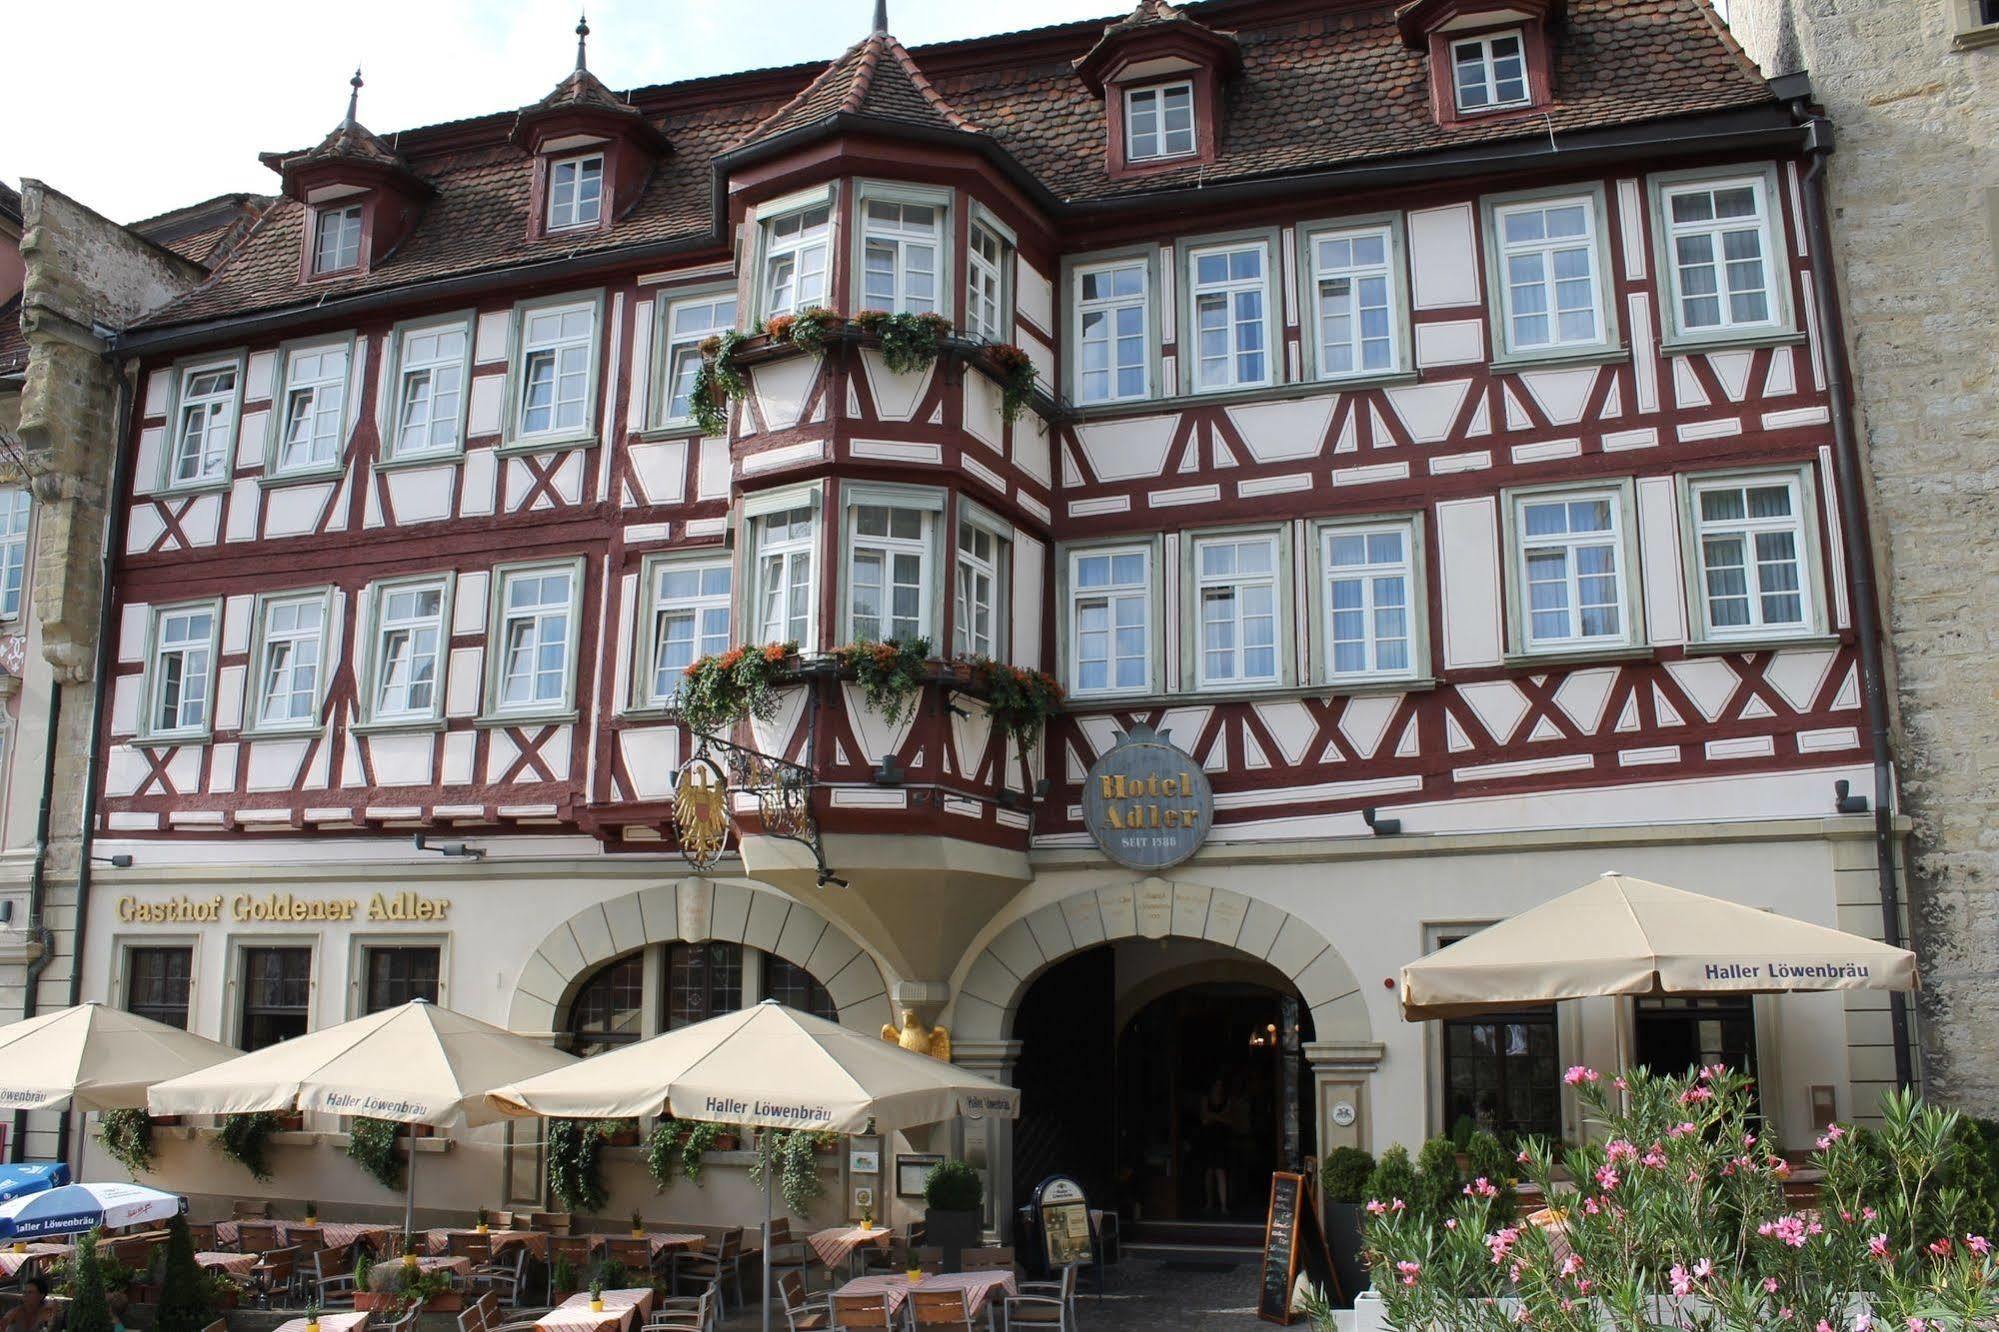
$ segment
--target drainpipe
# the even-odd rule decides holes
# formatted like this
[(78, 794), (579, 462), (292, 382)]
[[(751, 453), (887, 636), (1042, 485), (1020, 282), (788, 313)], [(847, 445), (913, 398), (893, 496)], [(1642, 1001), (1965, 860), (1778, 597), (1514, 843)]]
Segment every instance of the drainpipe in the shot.
[[(41, 794), (37, 815), (35, 845), (30, 872), (27, 928), (38, 944), (37, 954), (27, 965), (23, 1001), (22, 1020), (37, 1016), (39, 979), (53, 960), (55, 937), (43, 921), (45, 898), (45, 871), (52, 812), (52, 794), (57, 755), (56, 732), (60, 721), (62, 696), (59, 684), (50, 693)], [(16, 1163), (24, 1160), (28, 1114), (22, 1109), (13, 1114), (10, 1157)], [(66, 1129), (68, 1116), (64, 1115), (63, 1124)]]
[[(1869, 718), (1876, 862), (1884, 942), (1903, 947), (1894, 838), (1894, 793), (1891, 745), (1881, 643), (1881, 615), (1872, 548), (1866, 534), (1862, 476), (1836, 275), (1834, 270), (1824, 188), (1824, 168), (1834, 149), (1831, 122), (1797, 104), (1793, 112), (1802, 115), (1809, 165), (1801, 181), (1816, 310), (1822, 335), (1834, 439), (1834, 455), (1844, 551), (1849, 574), (1862, 686)], [(1896, 1083), (1906, 1090), (1914, 1081), (1908, 1005), (1904, 993), (1894, 990), (1889, 996)]]

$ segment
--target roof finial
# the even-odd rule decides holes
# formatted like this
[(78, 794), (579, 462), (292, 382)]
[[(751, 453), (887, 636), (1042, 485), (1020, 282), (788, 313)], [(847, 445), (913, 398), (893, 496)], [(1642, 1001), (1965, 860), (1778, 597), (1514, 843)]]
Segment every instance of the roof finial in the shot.
[(579, 21), (575, 29), (577, 39), (576, 70), (580, 72), (586, 70), (586, 42), (590, 31), (586, 15), (579, 13)]
[(361, 69), (358, 65), (350, 81), (350, 98), (344, 124), (351, 129), (357, 124), (358, 96), (363, 84)]
[(885, 35), (888, 31), (887, 0), (876, 0), (874, 13), (872, 33)]

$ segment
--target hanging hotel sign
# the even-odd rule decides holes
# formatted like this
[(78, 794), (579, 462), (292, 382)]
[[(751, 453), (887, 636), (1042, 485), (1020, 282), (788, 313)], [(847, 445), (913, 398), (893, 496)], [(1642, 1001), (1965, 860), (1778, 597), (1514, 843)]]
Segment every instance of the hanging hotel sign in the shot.
[(449, 899), (430, 898), (409, 891), (374, 894), (367, 900), (336, 898), (305, 898), (286, 893), (219, 895), (204, 897), (180, 896), (156, 901), (127, 896), (118, 900), (116, 910), (120, 923), (145, 925), (212, 924), (226, 920), (264, 924), (310, 924), (359, 921), (402, 923), (446, 921), (452, 904)]
[(673, 822), (682, 856), (696, 869), (706, 870), (718, 863), (726, 846), (729, 829), (728, 789), (726, 776), (718, 765), (705, 756), (696, 756), (681, 768), (674, 785)]
[(1083, 788), (1083, 821), (1105, 855), (1127, 868), (1157, 870), (1179, 864), (1192, 856), (1207, 839), (1213, 824), (1213, 793), (1205, 772), (1191, 757), (1168, 741), (1167, 734), (1139, 724), (1124, 732), (1090, 769)]

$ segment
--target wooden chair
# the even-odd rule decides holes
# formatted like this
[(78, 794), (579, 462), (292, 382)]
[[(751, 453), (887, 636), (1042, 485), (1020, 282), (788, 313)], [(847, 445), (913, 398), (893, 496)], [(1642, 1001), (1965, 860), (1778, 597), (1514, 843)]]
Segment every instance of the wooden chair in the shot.
[(323, 1248), (312, 1255), (314, 1277), (313, 1282), (319, 1304), (326, 1309), (353, 1307), (356, 1289), (352, 1253), (337, 1253)]
[(272, 1214), (272, 1206), (269, 1200), (248, 1200), (238, 1199), (232, 1203), (232, 1219), (268, 1219)]
[(471, 1302), (458, 1316), (457, 1321), (459, 1332), (485, 1332), (489, 1325), (497, 1320), (498, 1296), (489, 1290)]
[(590, 1246), (587, 1238), (563, 1235), (551, 1235), (547, 1248), (548, 1294), (551, 1304), (553, 1300), (555, 1270), (564, 1260), (568, 1263), (578, 1281), (586, 1284), (590, 1268)]
[(911, 1328), (951, 1328), (966, 1332), (973, 1332), (972, 1317), (965, 1292), (957, 1290), (928, 1290), (917, 1289), (909, 1291), (908, 1304)]
[(217, 1252), (219, 1243), (216, 1224), (212, 1222), (190, 1223), (187, 1227), (193, 1249), (197, 1252)]
[(510, 1307), (519, 1307), (525, 1282), (527, 1253), (525, 1245), (513, 1245), (497, 1258), (472, 1268), (467, 1277), (468, 1286), (491, 1295), (497, 1303)]
[(492, 1257), (492, 1246), (489, 1237), (452, 1230), (446, 1234), (446, 1251), (449, 1256), (470, 1258), (475, 1267), (490, 1262)]
[(516, 1213), (510, 1210), (489, 1210), (489, 1225), (492, 1230), (511, 1230), (516, 1228)]
[(854, 1332), (859, 1329), (892, 1329), (897, 1325), (887, 1295), (836, 1295), (831, 1296), (832, 1326), (838, 1332)]
[(297, 1278), (298, 1250), (291, 1248), (275, 1248), (262, 1253), (259, 1261), (249, 1274), (253, 1284), (259, 1292), (262, 1306), (269, 1309), (272, 1295), (291, 1290)]
[(900, 1273), (907, 1270), (909, 1249), (908, 1242), (898, 1234), (886, 1246), (866, 1245), (856, 1251), (859, 1256), (859, 1269), (864, 1274)]
[(963, 1268), (967, 1271), (1011, 1271), (1015, 1266), (1015, 1251), (1009, 1246), (980, 1247), (963, 1250)]
[(1021, 1283), (1019, 1294), (1007, 1297), (1005, 1303), (1005, 1325), (1010, 1331), (1017, 1327), (1052, 1328), (1059, 1332), (1075, 1332), (1077, 1324), (1075, 1307), (1077, 1267), (1072, 1264), (1063, 1267), (1060, 1282)]
[(717, 1296), (711, 1288), (697, 1296), (672, 1296), (656, 1297), (654, 1311), (641, 1332), (679, 1332), (683, 1328), (692, 1328), (702, 1332), (714, 1332), (716, 1321), (715, 1305)]
[(915, 1249), (915, 1263), (926, 1274), (933, 1275), (943, 1272), (943, 1249), (938, 1246), (920, 1246)]
[(551, 1212), (535, 1211), (530, 1214), (529, 1227), (555, 1236), (570, 1236), (573, 1218), (571, 1214), (564, 1212)]
[(789, 1218), (777, 1218), (772, 1223), (768, 1252), (763, 1254), (764, 1261), (775, 1277), (794, 1272), (808, 1283), (816, 1259), (803, 1238), (792, 1236)]
[(604, 1241), (601, 1252), (603, 1262), (617, 1262), (628, 1271), (636, 1282), (641, 1278), (648, 1278), (652, 1269), (653, 1251), (649, 1240), (643, 1238), (615, 1237)]
[(827, 1332), (831, 1324), (831, 1316), (824, 1304), (811, 1300), (804, 1281), (798, 1273), (786, 1270), (777, 1280), (777, 1291), (789, 1332)]
[(266, 1253), (284, 1247), (278, 1225), (273, 1222), (243, 1221), (238, 1227), (238, 1251), (246, 1253)]

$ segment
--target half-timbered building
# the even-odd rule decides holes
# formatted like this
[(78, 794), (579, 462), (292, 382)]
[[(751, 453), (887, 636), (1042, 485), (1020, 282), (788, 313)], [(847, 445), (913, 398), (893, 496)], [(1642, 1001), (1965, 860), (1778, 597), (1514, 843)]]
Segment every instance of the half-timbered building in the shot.
[[(906, 50), (883, 22), (832, 63), (611, 92), (585, 59), (537, 104), (383, 137), (349, 113), (317, 147), (266, 156), (285, 194), (207, 282), (121, 339), (138, 368), (119, 515), (116, 638), (96, 837), (132, 863), (99, 876), (92, 964), (103, 995), (250, 1047), (418, 995), (589, 1052), (771, 996), (870, 1030), (911, 1019), (949, 1027), (956, 1059), (1020, 1084), (1027, 1116), (888, 1141), (877, 1177), (829, 1157), (827, 1215), (852, 1212), (858, 1188), (891, 1215), (901, 1156), (960, 1152), (987, 1171), (995, 1221), (1021, 1189), (1062, 1168), (1133, 1217), (1231, 1214), (1275, 1166), (1342, 1143), (1376, 1148), (1458, 1128), (1580, 1133), (1561, 1069), (1626, 1048), (1655, 1064), (1746, 1063), (1788, 1139), (1830, 1116), (1867, 1115), (1895, 1068), (1887, 1003), (1834, 996), (1586, 1001), (1443, 1025), (1399, 1021), (1394, 975), (1423, 952), (1614, 869), (1880, 935), (1875, 771), (1859, 497), (1840, 441), (1814, 163), (1831, 146), (1803, 81), (1761, 78), (1701, 0), (1145, 0), (1123, 17)], [(1085, 774), (1126, 733), (1152, 729), (1212, 788), (1191, 860), (1135, 871), (1105, 856), (1086, 821)], [(438, 1206), (542, 1196), (531, 1129), (463, 1143), (426, 1175)], [(277, 1195), (389, 1202), (336, 1154), (340, 1122), (281, 1139)], [(691, 663), (742, 648), (756, 707), (690, 726)], [(672, 1209), (751, 1210), (736, 1172)], [(1064, 696), (1044, 727), (1019, 693), (1035, 683), (1002, 667), (1052, 675)], [(651, 1196), (635, 1160), (615, 1172), (614, 1211)], [(1215, 1086), (1238, 1107), (1220, 1137), (1194, 1125)], [(726, 845), (688, 845), (707, 802), (721, 802)]]

